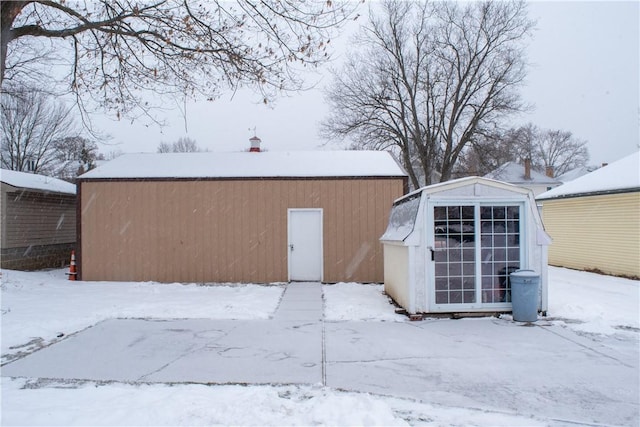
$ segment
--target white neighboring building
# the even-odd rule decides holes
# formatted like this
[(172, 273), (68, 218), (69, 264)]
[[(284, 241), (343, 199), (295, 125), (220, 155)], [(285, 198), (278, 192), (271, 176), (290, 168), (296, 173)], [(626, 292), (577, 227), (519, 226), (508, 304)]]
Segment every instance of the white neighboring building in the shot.
[(524, 166), (515, 162), (508, 162), (504, 164), (497, 169), (485, 175), (484, 178), (492, 179), (527, 188), (533, 191), (535, 197), (538, 195), (562, 184), (560, 180), (553, 177), (553, 171), (549, 170), (547, 176), (531, 169), (530, 162), (525, 161)]
[[(581, 166), (583, 167), (576, 168), (556, 177), (557, 180), (564, 184), (594, 171), (599, 168), (595, 166)], [(606, 164), (602, 165), (606, 167)]]

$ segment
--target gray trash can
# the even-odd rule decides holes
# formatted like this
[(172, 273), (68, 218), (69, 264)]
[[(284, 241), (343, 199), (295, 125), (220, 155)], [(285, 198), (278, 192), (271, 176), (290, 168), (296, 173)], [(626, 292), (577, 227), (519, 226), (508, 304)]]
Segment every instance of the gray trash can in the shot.
[(510, 280), (512, 300), (512, 308), (513, 320), (521, 322), (532, 322), (537, 321), (539, 288), (540, 277), (534, 270), (519, 270), (510, 274)]

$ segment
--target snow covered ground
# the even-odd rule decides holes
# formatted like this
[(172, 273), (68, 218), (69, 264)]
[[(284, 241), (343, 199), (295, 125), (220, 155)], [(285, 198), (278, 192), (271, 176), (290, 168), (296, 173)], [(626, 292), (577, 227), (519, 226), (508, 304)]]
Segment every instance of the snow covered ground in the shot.
[(284, 289), (283, 285), (264, 286), (254, 285), (201, 286), (193, 284), (168, 284), (129, 282), (78, 282), (68, 281), (63, 269), (49, 271), (29, 272), (2, 270), (2, 346), (2, 363), (21, 351), (28, 351), (57, 341), (60, 334), (68, 335), (110, 318), (140, 318), (163, 319), (171, 318), (214, 319), (267, 319), (275, 310)]
[[(454, 399), (451, 405), (399, 394), (393, 396), (362, 392), (362, 388), (350, 388), (348, 383), (333, 389), (319, 384), (297, 385), (232, 385), (133, 383), (105, 381), (76, 381), (2, 377), (2, 425), (413, 425), (536, 425), (565, 424), (560, 420), (514, 410), (483, 406), (476, 403), (460, 406), (461, 399)], [(277, 309), (285, 285), (247, 285), (207, 286), (175, 284), (68, 282), (63, 270), (30, 273), (2, 270), (2, 364), (105, 320), (117, 318), (164, 319), (219, 319), (258, 320), (270, 318)], [(539, 321), (554, 335), (565, 335), (576, 341), (583, 337), (590, 341), (624, 343), (621, 349), (635, 351), (631, 358), (638, 357), (640, 286), (639, 282), (550, 267), (549, 318)], [(418, 325), (397, 314), (382, 293), (382, 285), (343, 284), (323, 286), (325, 304), (324, 319), (332, 325), (327, 331), (336, 330), (335, 341), (341, 340), (341, 325), (355, 321), (353, 329), (366, 329), (370, 323)], [(456, 331), (455, 348), (460, 355), (484, 347), (482, 333), (495, 326), (496, 319), (477, 319), (465, 324), (457, 320), (436, 320), (439, 326)], [(342, 361), (328, 367), (333, 370), (346, 369), (344, 379), (348, 377), (350, 351), (340, 346)], [(609, 420), (609, 424), (639, 425), (640, 421), (636, 406), (635, 417)], [(580, 413), (580, 406), (597, 402), (567, 400), (568, 413)], [(574, 356), (576, 364), (584, 363), (583, 355), (563, 354), (557, 356), (570, 366)], [(582, 387), (591, 375), (586, 373), (565, 386), (569, 389)], [(637, 362), (634, 375), (629, 376), (627, 386), (638, 385)], [(503, 320), (499, 327), (512, 334), (518, 331)], [(465, 360), (445, 356), (444, 360), (453, 363)], [(532, 400), (531, 407), (544, 403)], [(602, 384), (606, 389), (616, 384)], [(461, 366), (462, 373), (471, 368)]]
[(566, 269), (549, 267), (549, 309), (548, 316), (576, 331), (607, 335), (611, 335), (623, 330), (640, 331), (640, 282), (621, 278)]

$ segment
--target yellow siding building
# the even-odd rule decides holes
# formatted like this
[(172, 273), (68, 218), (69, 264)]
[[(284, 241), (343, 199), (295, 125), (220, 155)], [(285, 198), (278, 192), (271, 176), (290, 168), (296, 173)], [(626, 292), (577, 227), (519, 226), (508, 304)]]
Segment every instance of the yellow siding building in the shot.
[(542, 215), (546, 230), (553, 240), (553, 244), (549, 248), (549, 263), (553, 265), (583, 270), (598, 270), (607, 274), (635, 277), (640, 277), (640, 170), (639, 153), (635, 153), (620, 160), (541, 195), (537, 199), (542, 205)]

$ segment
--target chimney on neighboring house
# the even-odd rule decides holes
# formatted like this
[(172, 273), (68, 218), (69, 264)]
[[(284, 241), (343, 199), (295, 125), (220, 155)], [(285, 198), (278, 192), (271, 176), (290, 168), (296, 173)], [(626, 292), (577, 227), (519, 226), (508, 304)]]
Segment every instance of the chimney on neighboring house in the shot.
[(552, 166), (547, 166), (546, 169), (546, 176), (552, 178), (554, 178), (554, 167)]
[(525, 167), (524, 178), (526, 180), (531, 180), (531, 160), (530, 158), (526, 158), (524, 161), (524, 169)]
[(254, 135), (249, 141), (251, 143), (249, 152), (259, 152), (261, 151), (260, 147), (261, 139)]

